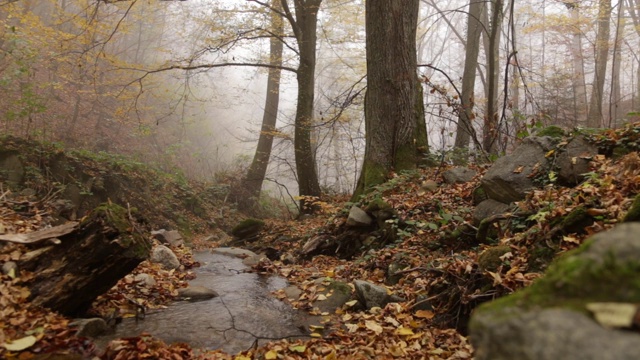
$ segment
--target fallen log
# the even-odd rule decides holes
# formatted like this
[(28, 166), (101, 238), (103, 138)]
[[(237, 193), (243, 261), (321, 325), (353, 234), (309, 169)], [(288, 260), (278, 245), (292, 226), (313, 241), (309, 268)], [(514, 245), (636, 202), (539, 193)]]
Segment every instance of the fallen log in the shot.
[(79, 223), (77, 222), (68, 222), (68, 223), (58, 226), (33, 232), (29, 233), (7, 234), (0, 235), (0, 241), (4, 241), (23, 244), (33, 244), (45, 240), (57, 238), (57, 237), (69, 234), (75, 230)]
[[(33, 272), (33, 276), (26, 284), (31, 292), (30, 299), (34, 304), (49, 308), (69, 316), (76, 316), (84, 314), (94, 300), (115, 285), (119, 279), (130, 273), (138, 264), (148, 257), (151, 246), (151, 242), (136, 229), (136, 224), (126, 209), (114, 204), (108, 203), (95, 208), (81, 223), (73, 225), (69, 224), (54, 231), (49, 231), (47, 236), (56, 234), (50, 237), (60, 240), (53, 245), (37, 248), (23, 255), (18, 262), (19, 268)], [(33, 237), (30, 247), (46, 239), (42, 233)]]

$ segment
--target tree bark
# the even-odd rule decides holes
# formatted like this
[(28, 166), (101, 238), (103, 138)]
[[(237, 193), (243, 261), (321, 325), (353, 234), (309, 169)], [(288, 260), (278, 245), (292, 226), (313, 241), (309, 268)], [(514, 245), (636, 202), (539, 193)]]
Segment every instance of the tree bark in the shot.
[(415, 169), (419, 158), (420, 147), (426, 146), (426, 130), (424, 130), (424, 114), (420, 83), (417, 76), (416, 37), (419, 0), (402, 1), (370, 0), (366, 2), (367, 91), (365, 98), (365, 120), (366, 144), (364, 161), (354, 198), (370, 188), (387, 180), (390, 172)]
[(581, 20), (579, 2), (578, 0), (573, 0), (564, 2), (569, 12), (575, 28), (572, 34), (570, 49), (573, 67), (573, 79), (572, 83), (574, 99), (574, 111), (576, 118), (574, 125), (582, 125), (585, 120), (587, 112), (587, 96), (584, 69), (584, 59), (582, 45), (583, 34), (579, 24)]
[(500, 74), (499, 73), (499, 58), (500, 32), (503, 16), (503, 0), (491, 0), (491, 19), (485, 28), (489, 29), (488, 40), (487, 63), (487, 76), (488, 80), (487, 85), (487, 109), (484, 117), (483, 136), (483, 148), (489, 154), (494, 154), (497, 152), (498, 128), (498, 91)]
[(598, 28), (596, 38), (596, 52), (595, 73), (587, 120), (587, 127), (598, 128), (602, 125), (602, 104), (604, 87), (608, 58), (609, 44), (611, 7), (611, 0), (599, 0), (598, 19)]
[[(268, 69), (268, 74), (265, 105), (262, 122), (261, 130), (255, 154), (245, 177), (241, 183), (240, 189), (234, 191), (236, 201), (240, 210), (248, 211), (255, 210), (259, 199), (262, 186), (265, 178), (273, 143), (274, 133), (276, 126), (279, 104), (281, 71), (278, 67), (282, 66), (283, 41), (276, 37), (271, 37), (270, 42), (270, 64), (275, 67)], [(280, 37), (283, 33), (283, 20), (280, 15), (272, 12), (271, 17), (271, 31)], [(275, 0), (272, 5), (276, 11), (281, 11), (282, 8), (279, 0)]]
[(624, 15), (625, 7), (624, 1), (620, 1), (618, 5), (617, 14), (613, 54), (611, 89), (611, 93), (609, 111), (609, 122), (608, 127), (615, 127), (617, 121), (622, 114), (619, 113), (619, 108), (621, 104), (622, 100), (620, 78), (621, 80), (622, 50), (624, 35), (624, 30), (626, 26), (626, 23)]
[[(130, 273), (137, 265), (148, 257), (151, 244), (147, 239), (135, 230), (136, 226), (126, 209), (113, 204), (103, 204), (92, 212), (86, 219), (70, 232), (60, 231), (64, 235), (54, 235), (60, 243), (40, 247), (26, 254), (18, 264), (21, 269), (33, 272), (34, 276), (27, 284), (31, 292), (30, 300), (36, 305), (46, 307), (68, 316), (78, 316), (84, 314), (94, 300), (115, 285), (119, 279)], [(38, 239), (38, 244), (42, 244), (44, 239)]]
[(463, 70), (461, 97), (461, 108), (459, 111), (455, 143), (455, 148), (463, 148), (469, 146), (471, 134), (473, 133), (472, 122), (473, 118), (474, 96), (476, 77), (476, 71), (480, 46), (480, 38), (483, 28), (480, 19), (483, 7), (486, 6), (483, 0), (472, 0), (469, 6), (466, 40), (464, 72)]
[[(293, 29), (298, 45), (300, 60), (297, 72), (298, 93), (295, 122), (295, 137), (294, 141), (296, 170), (298, 179), (299, 191), (300, 196), (320, 196), (321, 192), (318, 179), (313, 145), (311, 139), (313, 124), (313, 118), (315, 87), (316, 49), (317, 39), (317, 18), (320, 5), (323, 0), (294, 0), (295, 12), (295, 18), (293, 17), (286, 0), (282, 0), (283, 9)], [(304, 213), (310, 210), (304, 206), (304, 198), (301, 202), (301, 208)]]

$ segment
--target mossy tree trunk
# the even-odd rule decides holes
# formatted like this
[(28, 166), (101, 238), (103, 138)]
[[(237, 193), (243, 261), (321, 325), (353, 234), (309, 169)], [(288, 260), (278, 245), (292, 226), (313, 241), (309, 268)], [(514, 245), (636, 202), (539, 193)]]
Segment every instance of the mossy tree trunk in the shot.
[(366, 144), (364, 161), (354, 198), (363, 193), (371, 187), (386, 181), (391, 172), (415, 169), (420, 157), (419, 152), (427, 150), (427, 141), (421, 85), (417, 75), (416, 36), (419, 0), (401, 1), (372, 0), (366, 2), (367, 92), (365, 98), (365, 120)]
[(30, 298), (35, 305), (46, 307), (69, 316), (82, 315), (99, 295), (103, 294), (116, 284), (118, 280), (131, 272), (137, 265), (148, 257), (151, 246), (150, 242), (136, 230), (136, 226), (126, 209), (113, 204), (104, 204), (93, 211), (79, 226), (76, 230), (59, 238), (60, 244), (42, 246), (26, 254), (26, 258), (19, 263), (19, 268), (34, 272), (34, 277), (27, 284), (31, 292)]

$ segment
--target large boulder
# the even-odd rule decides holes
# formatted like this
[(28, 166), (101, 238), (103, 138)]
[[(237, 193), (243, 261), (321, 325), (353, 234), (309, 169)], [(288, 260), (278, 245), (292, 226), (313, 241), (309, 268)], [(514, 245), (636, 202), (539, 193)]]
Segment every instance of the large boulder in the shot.
[[(589, 239), (578, 249), (565, 255), (552, 265), (544, 276), (528, 287), (508, 296), (480, 306), (474, 313), (469, 326), (471, 340), (476, 350), (476, 359), (534, 359), (538, 360), (557, 359), (636, 359), (640, 334), (621, 331), (604, 326), (616, 326), (611, 319), (603, 316), (612, 309), (624, 309), (640, 303), (640, 231), (640, 223), (625, 223), (617, 226), (612, 230), (598, 234)], [(628, 315), (618, 315), (614, 323), (632, 324), (636, 321), (634, 310)]]
[(384, 307), (391, 302), (400, 302), (405, 300), (397, 296), (389, 294), (385, 287), (361, 280), (355, 280), (353, 283), (357, 299), (368, 309), (375, 307)]
[(472, 216), (473, 222), (476, 225), (480, 225), (481, 221), (492, 216), (506, 213), (510, 211), (510, 206), (501, 202), (491, 199), (487, 199), (478, 204), (475, 209)]
[(464, 183), (471, 181), (477, 174), (475, 170), (470, 169), (466, 167), (456, 167), (451, 169), (447, 170), (442, 173), (442, 176), (445, 182), (445, 183), (449, 184)]
[(582, 174), (586, 173), (590, 171), (590, 162), (598, 153), (598, 148), (594, 145), (590, 143), (582, 136), (579, 136), (574, 138), (562, 149), (557, 157), (556, 162), (558, 170), (558, 179), (564, 184), (572, 186), (577, 184), (583, 180)]
[(550, 137), (537, 137), (533, 136), (524, 139), (521, 145), (515, 149), (513, 153), (499, 158), (487, 172), (482, 180), (482, 186), (489, 198), (493, 199), (506, 204), (524, 199), (527, 193), (538, 186), (533, 182), (537, 176), (546, 176), (550, 169), (550, 163), (545, 155), (550, 151), (555, 148), (556, 140)]

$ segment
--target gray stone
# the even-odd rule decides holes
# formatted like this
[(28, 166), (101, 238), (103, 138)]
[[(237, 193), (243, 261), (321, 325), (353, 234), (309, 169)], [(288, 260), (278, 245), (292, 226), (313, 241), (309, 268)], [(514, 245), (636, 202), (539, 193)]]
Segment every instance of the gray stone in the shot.
[(167, 247), (163, 245), (159, 245), (153, 249), (150, 257), (150, 261), (152, 262), (161, 264), (164, 268), (169, 270), (173, 269), (177, 269), (180, 265), (180, 261), (172, 250)]
[(352, 206), (350, 210), (346, 225), (356, 227), (361, 226), (368, 226), (372, 224), (373, 220), (365, 211), (356, 206)]
[(6, 261), (2, 266), (2, 274), (7, 275), (9, 275), (12, 271), (14, 276), (18, 276), (18, 267), (16, 262), (12, 261)]
[(19, 153), (16, 151), (4, 151), (0, 153), (0, 179), (4, 178), (7, 184), (15, 190), (22, 184), (25, 174), (25, 169), (23, 164), (19, 157)]
[(438, 183), (433, 180), (430, 179), (423, 182), (422, 182), (421, 186), (421, 190), (427, 192), (434, 192), (439, 188)]
[(387, 292), (387, 288), (362, 280), (355, 280), (353, 283), (355, 288), (355, 292), (358, 299), (367, 309), (374, 307), (385, 307), (388, 303), (401, 301), (405, 300), (396, 296), (390, 296)]
[(318, 308), (322, 313), (327, 312), (331, 314), (335, 313), (336, 310), (340, 308), (351, 299), (351, 288), (347, 283), (325, 278), (316, 279), (318, 286), (318, 294), (323, 294), (326, 298), (323, 300), (316, 300), (313, 304), (313, 306)]
[(521, 145), (515, 149), (513, 153), (499, 158), (487, 172), (482, 180), (482, 186), (489, 198), (505, 203), (509, 203), (523, 199), (529, 191), (537, 187), (533, 178), (537, 175), (542, 176), (546, 176), (550, 168), (550, 163), (545, 156), (550, 150), (554, 149), (554, 139), (547, 137), (537, 137), (533, 136), (525, 139)]
[(579, 257), (587, 258), (596, 262), (601, 263), (612, 256), (617, 263), (634, 262), (640, 263), (640, 223), (636, 222), (617, 224), (613, 229), (605, 232), (601, 232), (591, 237), (592, 242), (583, 253)]
[(267, 256), (261, 255), (255, 255), (244, 258), (242, 262), (243, 264), (249, 267), (254, 266), (258, 264), (262, 261), (264, 260), (268, 260)]
[(497, 317), (493, 314), (478, 314), (474, 316), (475, 325), (470, 336), (471, 341), (475, 349), (475, 359), (480, 360), (510, 360), (514, 359), (525, 360), (627, 360), (638, 359), (638, 344), (640, 344), (640, 335), (632, 333), (604, 328), (582, 314), (568, 310), (550, 309), (528, 311), (512, 308)]
[(92, 338), (111, 333), (113, 332), (113, 328), (109, 327), (105, 320), (101, 318), (90, 318), (88, 319), (77, 319), (70, 323), (70, 326), (77, 327), (76, 335), (82, 337), (90, 337)]
[(475, 209), (472, 216), (473, 222), (476, 227), (483, 220), (491, 216), (508, 212), (510, 210), (510, 206), (508, 205), (492, 199), (487, 199), (478, 204)]
[(219, 296), (218, 293), (211, 289), (207, 288), (203, 286), (188, 286), (190, 287), (178, 289), (178, 298), (183, 300), (196, 301), (201, 301), (210, 299)]
[(477, 174), (477, 172), (471, 169), (464, 167), (457, 167), (444, 171), (442, 174), (444, 181), (448, 184), (465, 183), (471, 181)]
[(573, 186), (577, 184), (583, 180), (582, 174), (586, 173), (590, 171), (590, 162), (598, 153), (598, 148), (594, 145), (588, 142), (583, 136), (579, 136), (572, 139), (560, 153), (557, 157), (556, 162), (558, 169), (558, 178), (562, 183)]
[(156, 285), (156, 282), (154, 278), (150, 275), (145, 273), (142, 273), (135, 276), (134, 279), (135, 282), (142, 285), (146, 287), (152, 287)]
[(283, 289), (284, 293), (287, 297), (288, 299), (293, 301), (298, 300), (301, 294), (302, 294), (302, 290), (297, 287), (298, 286), (292, 285)]
[(246, 258), (256, 256), (258, 255), (253, 252), (245, 249), (234, 247), (220, 247), (211, 250), (212, 253), (228, 256), (233, 257), (242, 258)]
[(161, 229), (156, 231), (152, 231), (151, 234), (159, 241), (164, 244), (168, 244), (172, 246), (180, 246), (184, 244), (184, 240), (179, 232), (175, 230), (168, 231), (164, 229)]

